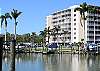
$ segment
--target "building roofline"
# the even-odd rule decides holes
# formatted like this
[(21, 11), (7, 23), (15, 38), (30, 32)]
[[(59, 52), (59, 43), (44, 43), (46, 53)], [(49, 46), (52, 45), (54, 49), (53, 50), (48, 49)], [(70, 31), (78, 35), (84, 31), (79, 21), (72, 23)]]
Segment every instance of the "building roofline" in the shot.
[(56, 11), (51, 14), (52, 15), (54, 15), (56, 13), (62, 12), (66, 10), (71, 10), (71, 9), (79, 7), (79, 5), (75, 5), (71, 6), (65, 9)]
[[(60, 13), (64, 11), (70, 10), (81, 6), (79, 5), (75, 5), (71, 6), (65, 9), (56, 11), (50, 14), (51, 15), (55, 15), (56, 13)], [(87, 5), (89, 6), (98, 7), (96, 8), (100, 9), (100, 6), (90, 5), (91, 4)]]

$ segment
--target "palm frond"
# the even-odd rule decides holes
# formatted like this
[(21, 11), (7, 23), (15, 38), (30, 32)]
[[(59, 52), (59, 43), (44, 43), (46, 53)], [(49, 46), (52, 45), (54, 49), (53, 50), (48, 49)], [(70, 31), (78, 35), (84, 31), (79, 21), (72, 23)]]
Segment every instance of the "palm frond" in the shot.
[(4, 15), (1, 15), (0, 18), (1, 19), (5, 17)]
[(12, 18), (8, 12), (7, 14), (6, 12), (5, 17), (8, 18), (12, 19)]
[(77, 11), (79, 11), (81, 16), (82, 16), (83, 11), (82, 8), (78, 7), (74, 9)]
[(2, 27), (2, 23), (3, 25), (4, 18), (2, 18), (1, 21), (1, 29)]
[(80, 7), (84, 9), (87, 9), (87, 3), (85, 2), (81, 4), (80, 3)]
[(2, 26), (5, 16), (3, 15), (0, 16), (1, 22), (1, 29), (2, 27)]
[(80, 11), (81, 9), (82, 8), (79, 7), (75, 8), (75, 10)]
[[(86, 20), (85, 13), (87, 11), (90, 9), (85, 1), (84, 3), (80, 4), (80, 7), (79, 7), (74, 10), (80, 11), (81, 19), (82, 19)], [(81, 21), (81, 25), (82, 27), (82, 23)]]
[(18, 15), (19, 16), (22, 12), (18, 12), (17, 16)]
[(18, 19), (16, 18), (23, 12), (18, 12), (18, 10), (13, 9), (13, 11), (11, 11), (11, 14), (14, 19)]

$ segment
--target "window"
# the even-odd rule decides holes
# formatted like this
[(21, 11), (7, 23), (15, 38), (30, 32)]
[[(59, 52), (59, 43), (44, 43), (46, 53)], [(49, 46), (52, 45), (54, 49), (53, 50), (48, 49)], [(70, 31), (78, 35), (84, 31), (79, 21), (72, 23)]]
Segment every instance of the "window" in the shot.
[(71, 34), (71, 32), (68, 33)]
[(76, 28), (73, 29), (76, 30)]
[(55, 17), (52, 19), (57, 19), (59, 17)]
[(52, 14), (55, 15), (57, 15), (57, 13)]
[(66, 10), (70, 12), (72, 10), (70, 9)]
[(76, 35), (76, 32), (74, 32), (74, 35)]
[(64, 13), (64, 11), (61, 12)]
[(65, 12), (68, 12), (66, 9)]
[(71, 14), (68, 14), (68, 16), (71, 16)]
[(62, 15), (62, 17), (65, 17), (65, 15)]
[(76, 19), (73, 20), (76, 21)]
[(67, 17), (69, 15), (66, 14), (65, 16)]
[(76, 39), (76, 37), (73, 38)]
[(68, 28), (68, 30), (71, 30), (71, 28)]
[(58, 22), (59, 21), (54, 21), (52, 22), (53, 24)]
[(76, 25), (76, 23), (73, 24)]
[(71, 25), (71, 23), (68, 24)]
[(76, 12), (76, 10), (73, 11)]
[(77, 14), (74, 14), (74, 18), (76, 15)]
[(61, 22), (61, 20), (58, 21)]
[(67, 23), (64, 24), (67, 25)]
[(64, 19), (62, 19), (62, 22), (64, 22)]

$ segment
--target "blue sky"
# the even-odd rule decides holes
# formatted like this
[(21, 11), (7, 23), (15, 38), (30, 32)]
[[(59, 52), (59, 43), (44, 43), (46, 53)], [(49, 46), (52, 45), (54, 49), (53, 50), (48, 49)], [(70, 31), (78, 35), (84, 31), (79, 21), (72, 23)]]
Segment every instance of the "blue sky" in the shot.
[[(23, 12), (19, 17), (17, 21), (18, 21), (17, 29), (17, 33), (20, 34), (35, 32), (40, 33), (38, 32), (44, 29), (46, 22), (46, 18), (45, 20), (46, 16), (47, 16), (52, 13), (58, 10), (64, 9), (69, 7), (70, 6), (75, 5), (79, 5), (80, 3), (87, 2), (87, 4), (90, 4), (100, 6), (100, 0), (0, 0), (0, 4), (1, 12), (3, 13), (10, 12), (13, 8), (18, 10), (22, 12)], [(13, 19), (11, 22), (9, 19), (8, 24), (8, 32), (14, 33), (13, 32), (13, 25), (14, 27), (13, 23)]]

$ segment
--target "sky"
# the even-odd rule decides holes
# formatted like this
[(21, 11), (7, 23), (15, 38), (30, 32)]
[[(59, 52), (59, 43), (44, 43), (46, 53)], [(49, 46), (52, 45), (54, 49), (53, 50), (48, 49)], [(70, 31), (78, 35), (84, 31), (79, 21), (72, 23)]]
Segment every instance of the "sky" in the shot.
[[(34, 32), (38, 33), (45, 28), (46, 24), (46, 16), (47, 16), (56, 11), (59, 10), (65, 9), (73, 5), (78, 5), (84, 2), (86, 2), (88, 4), (100, 6), (100, 0), (0, 0), (0, 6), (2, 15), (3, 14), (9, 12), (9, 14), (12, 10), (13, 9), (17, 9), (17, 10), (22, 12), (22, 14), (18, 17), (17, 22), (18, 20), (17, 31), (18, 34), (22, 34)], [(8, 32), (13, 33), (14, 33), (14, 20), (12, 19), (13, 20), (8, 19), (8, 28), (7, 26)], [(3, 32), (4, 32), (3, 28), (2, 31)]]

